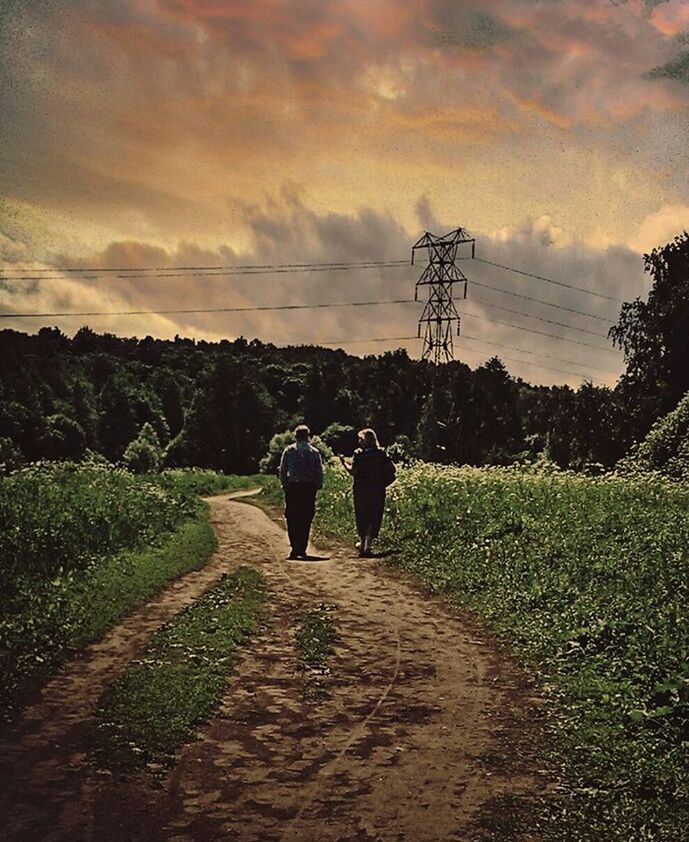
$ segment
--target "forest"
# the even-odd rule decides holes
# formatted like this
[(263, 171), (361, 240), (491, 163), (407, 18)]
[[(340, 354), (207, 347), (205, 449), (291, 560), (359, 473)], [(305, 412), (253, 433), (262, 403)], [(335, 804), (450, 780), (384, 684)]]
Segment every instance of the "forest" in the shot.
[(609, 338), (625, 352), (626, 370), (614, 389), (585, 383), (575, 390), (568, 386), (536, 386), (512, 376), (497, 355), (473, 370), (458, 360), (438, 367), (409, 357), (403, 349), (362, 358), (315, 346), (281, 347), (242, 338), (214, 343), (178, 337), (170, 341), (151, 338), (123, 338), (82, 327), (72, 339), (48, 326), (31, 335), (9, 330), (0, 331), (0, 464), (8, 471), (38, 460), (80, 459), (89, 451), (137, 470), (165, 467), (200, 466), (232, 473), (255, 473), (272, 436), (304, 420), (334, 451), (351, 452), (358, 427), (373, 426), (396, 457), (414, 457), (443, 464), (504, 465), (547, 459), (561, 467), (595, 473), (613, 465), (645, 436), (655, 421), (674, 408), (689, 388), (689, 236), (686, 232), (643, 258), (654, 283), (647, 299), (625, 303)]

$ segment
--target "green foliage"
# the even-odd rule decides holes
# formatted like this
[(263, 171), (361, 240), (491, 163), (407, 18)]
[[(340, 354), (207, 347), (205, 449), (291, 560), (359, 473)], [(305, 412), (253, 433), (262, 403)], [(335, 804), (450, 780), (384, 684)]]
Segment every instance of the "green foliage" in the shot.
[(213, 468), (228, 473), (253, 473), (258, 466), (259, 454), (264, 451), (279, 413), (271, 397), (261, 382), (260, 374), (250, 366), (222, 355), (215, 363), (202, 382), (190, 411), (185, 428), (168, 450), (167, 463), (171, 466), (192, 466)]
[(358, 438), (356, 429), (350, 425), (344, 425), (338, 422), (333, 422), (327, 426), (320, 435), (321, 441), (334, 453), (351, 457), (357, 445)]
[(689, 235), (686, 231), (672, 241), (644, 256), (645, 269), (653, 277), (653, 284), (646, 301), (637, 299), (622, 306), (618, 323), (609, 331), (613, 341), (624, 351), (628, 368), (620, 384), (620, 392), (628, 411), (626, 421), (637, 439), (644, 435), (658, 417), (670, 411), (689, 390), (689, 330)]
[(68, 655), (101, 636), (110, 627), (134, 608), (144, 603), (171, 579), (204, 565), (217, 545), (214, 534), (203, 509), (194, 519), (185, 521), (175, 532), (161, 536), (153, 545), (138, 551), (125, 551), (102, 558), (80, 571), (63, 572), (51, 580), (21, 579), (10, 594), (6, 592), (0, 600), (0, 717), (4, 716), (62, 660)]
[[(461, 469), (419, 464), (402, 470), (389, 493), (383, 536), (393, 551), (391, 558), (443, 594), (478, 611), (538, 670), (553, 711), (550, 721), (555, 744), (566, 764), (566, 781), (551, 806), (553, 812), (544, 829), (555, 840), (673, 840), (681, 838), (689, 820), (689, 679), (686, 656), (689, 646), (688, 600), (689, 488), (654, 479), (590, 478), (550, 469)], [(333, 468), (318, 504), (317, 525), (321, 531), (344, 538), (354, 530), (350, 478)]]
[(137, 437), (129, 444), (124, 452), (122, 461), (127, 469), (136, 474), (142, 474), (155, 472), (159, 470), (162, 463), (163, 455), (157, 435), (151, 425), (147, 422), (142, 427)]
[(689, 481), (689, 392), (680, 402), (676, 408), (655, 423), (643, 441), (625, 458), (618, 465), (619, 470), (627, 473), (656, 471), (670, 478)]
[(9, 437), (0, 437), (0, 476), (11, 472), (18, 469), (23, 463), (22, 455), (20, 450)]
[(172, 491), (166, 491), (152, 481), (144, 481), (133, 476), (128, 471), (91, 463), (80, 465), (66, 463), (40, 463), (27, 467), (0, 480), (0, 588), (10, 591), (26, 580), (59, 578), (87, 568), (101, 557), (123, 550), (142, 547), (174, 528), (193, 514), (195, 505), (191, 499)]
[(48, 457), (55, 460), (80, 459), (83, 455), (86, 448), (86, 435), (80, 424), (62, 414), (54, 414), (46, 418), (46, 440), (44, 446)]
[(340, 638), (331, 617), (336, 607), (323, 603), (306, 613), (297, 630), (296, 635), (299, 668), (305, 675), (304, 695), (313, 700), (321, 700), (327, 696), (326, 679), (330, 672), (328, 662), (334, 651), (334, 644)]
[[(262, 474), (276, 474), (278, 470), (282, 454), (285, 448), (295, 442), (294, 433), (291, 429), (274, 435), (270, 440), (267, 453), (261, 460), (259, 464), (259, 469)], [(319, 450), (323, 459), (324, 463), (332, 459), (334, 455), (330, 447), (318, 436), (315, 435), (310, 438), (310, 443)]]
[[(462, 464), (506, 464), (536, 457), (548, 441), (551, 457), (565, 468), (597, 462), (610, 467), (629, 449), (631, 432), (617, 392), (585, 385), (580, 389), (534, 387), (511, 377), (497, 358), (472, 371), (460, 361), (442, 365), (435, 374), (428, 362), (412, 360), (401, 350), (362, 359), (319, 347), (281, 348), (243, 339), (210, 343), (177, 338), (173, 341), (120, 338), (82, 328), (72, 340), (52, 329), (35, 336), (0, 330), (0, 437), (9, 438), (28, 463), (60, 455), (78, 459), (84, 446), (118, 463), (145, 423), (151, 425), (164, 449), (167, 467), (200, 467), (229, 472), (254, 473), (272, 435), (302, 420), (321, 434), (332, 450), (352, 451), (352, 430), (373, 426), (385, 447), (395, 440), (413, 442), (405, 450), (433, 461)], [(73, 434), (53, 429), (47, 419), (60, 415)], [(151, 462), (148, 450), (139, 461)]]
[(265, 594), (265, 582), (260, 573), (247, 567), (240, 567), (235, 573), (225, 575), (219, 583), (154, 634), (144, 655), (107, 689), (100, 701), (95, 739), (100, 761), (110, 767), (129, 768), (168, 759), (183, 742), (191, 737), (194, 727), (208, 718), (219, 703), (234, 663), (236, 649), (254, 628)]

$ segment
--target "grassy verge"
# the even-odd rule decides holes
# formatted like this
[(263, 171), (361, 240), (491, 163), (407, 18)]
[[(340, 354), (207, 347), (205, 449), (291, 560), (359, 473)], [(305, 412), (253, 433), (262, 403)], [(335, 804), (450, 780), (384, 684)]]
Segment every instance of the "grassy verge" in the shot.
[(165, 537), (160, 544), (143, 550), (123, 552), (102, 560), (77, 574), (65, 575), (45, 583), (27, 582), (9, 598), (3, 600), (4, 613), (1, 625), (3, 650), (0, 654), (0, 714), (9, 715), (50, 673), (65, 658), (98, 638), (121, 618), (156, 594), (168, 581), (204, 565), (216, 547), (215, 535), (207, 520), (206, 506), (199, 506), (196, 516)]
[(161, 590), (168, 581), (204, 565), (217, 545), (204, 507), (197, 495), (255, 486), (251, 478), (222, 476), (209, 471), (181, 470), (140, 477), (104, 464), (49, 463), (31, 466), (0, 480), (0, 719), (8, 718), (63, 659), (99, 637), (117, 621)]
[(323, 603), (305, 615), (296, 632), (296, 641), (298, 652), (298, 665), (304, 676), (304, 694), (306, 698), (316, 701), (328, 696), (326, 682), (329, 672), (328, 661), (334, 650), (333, 644), (337, 641), (338, 635), (331, 616), (334, 610), (334, 606)]
[(242, 566), (233, 574), (224, 576), (218, 584), (154, 634), (144, 655), (107, 689), (101, 700), (95, 736), (96, 749), (101, 763), (112, 768), (126, 769), (168, 759), (181, 744), (191, 736), (195, 727), (208, 718), (220, 701), (233, 666), (236, 648), (253, 629), (264, 598), (264, 579), (258, 572)]
[[(678, 840), (689, 825), (689, 604), (689, 488), (657, 481), (614, 477), (594, 479), (565, 474), (542, 475), (511, 469), (460, 469), (421, 465), (403, 470), (389, 494), (382, 542), (392, 551), (391, 559), (449, 598), (478, 612), (516, 651), (540, 676), (543, 691), (550, 699), (553, 763), (561, 765), (563, 786), (548, 805), (540, 827), (550, 839), (595, 842), (603, 840)], [(350, 480), (333, 468), (319, 500), (316, 527), (322, 534), (348, 540), (354, 530)]]

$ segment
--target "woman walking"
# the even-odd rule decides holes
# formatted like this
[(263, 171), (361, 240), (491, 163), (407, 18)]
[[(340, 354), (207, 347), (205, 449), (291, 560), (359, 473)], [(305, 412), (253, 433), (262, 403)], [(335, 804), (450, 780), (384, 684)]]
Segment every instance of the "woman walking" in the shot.
[(340, 459), (344, 467), (353, 478), (354, 502), (357, 529), (360, 539), (357, 544), (360, 556), (369, 558), (372, 554), (372, 541), (378, 537), (384, 511), (386, 488), (394, 481), (396, 474), (395, 465), (380, 446), (375, 431), (367, 427), (359, 432), (359, 447), (354, 453), (351, 465), (347, 464), (342, 455)]

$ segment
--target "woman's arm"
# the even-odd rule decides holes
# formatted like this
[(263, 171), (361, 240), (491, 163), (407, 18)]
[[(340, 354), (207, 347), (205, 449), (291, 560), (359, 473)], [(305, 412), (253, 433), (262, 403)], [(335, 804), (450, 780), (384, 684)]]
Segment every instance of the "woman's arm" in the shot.
[(353, 463), (352, 461), (352, 465), (348, 465), (346, 461), (344, 456), (340, 454), (339, 457), (341, 464), (350, 475), (353, 475)]

